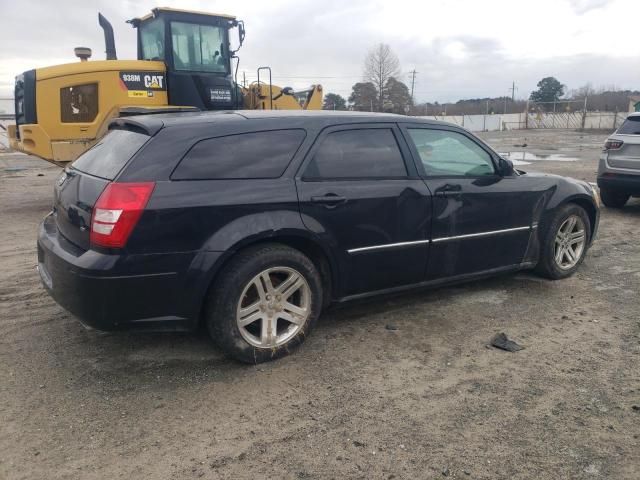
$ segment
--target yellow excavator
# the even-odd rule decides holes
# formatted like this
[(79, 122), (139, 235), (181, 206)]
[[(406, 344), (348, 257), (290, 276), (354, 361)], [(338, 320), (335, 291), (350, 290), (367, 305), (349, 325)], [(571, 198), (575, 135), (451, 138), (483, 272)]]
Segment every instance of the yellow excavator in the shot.
[[(128, 21), (137, 31), (137, 60), (117, 60), (112, 26), (104, 16), (98, 15), (99, 23), (104, 32), (107, 60), (89, 61), (91, 50), (83, 47), (74, 49), (79, 62), (29, 70), (16, 77), (15, 90), (15, 124), (8, 127), (10, 147), (61, 165), (74, 160), (106, 134), (110, 122), (113, 118), (132, 115), (202, 110), (261, 109), (320, 109), (322, 105), (322, 85), (313, 85), (308, 89), (296, 91), (289, 87), (281, 88), (271, 83), (271, 69), (265, 66), (258, 69), (257, 81), (247, 86), (240, 86), (237, 81), (239, 57), (237, 53), (245, 38), (244, 23), (233, 16), (167, 8), (154, 8), (151, 13)], [(231, 50), (230, 31), (237, 28), (237, 50)]]

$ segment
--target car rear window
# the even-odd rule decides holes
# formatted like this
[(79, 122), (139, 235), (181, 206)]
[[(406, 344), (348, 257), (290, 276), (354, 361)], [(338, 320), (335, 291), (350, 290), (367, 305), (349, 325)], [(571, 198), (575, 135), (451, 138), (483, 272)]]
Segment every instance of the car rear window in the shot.
[(278, 178), (283, 174), (307, 134), (301, 129), (289, 129), (287, 130), (267, 131), (233, 135), (208, 139), (198, 142), (186, 155), (177, 167), (171, 177), (174, 180), (235, 179)]
[(635, 135), (640, 135), (640, 115), (635, 117), (630, 117), (625, 120), (616, 133), (620, 134)]
[(88, 174), (110, 180), (113, 180), (120, 171), (132, 157), (146, 142), (150, 137), (146, 134), (135, 131), (120, 129), (116, 129), (111, 131), (89, 150), (84, 153), (73, 162), (71, 166), (72, 168)]

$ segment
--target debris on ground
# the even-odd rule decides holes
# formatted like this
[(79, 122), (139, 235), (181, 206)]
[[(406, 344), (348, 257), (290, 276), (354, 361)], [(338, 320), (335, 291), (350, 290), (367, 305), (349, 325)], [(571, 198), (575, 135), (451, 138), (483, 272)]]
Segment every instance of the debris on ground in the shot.
[(388, 324), (385, 326), (386, 330), (395, 331), (399, 329), (396, 325), (390, 324)]
[(499, 333), (493, 337), (491, 341), (491, 345), (499, 349), (511, 352), (515, 352), (524, 349), (524, 347), (518, 344), (514, 341), (509, 339), (505, 333)]

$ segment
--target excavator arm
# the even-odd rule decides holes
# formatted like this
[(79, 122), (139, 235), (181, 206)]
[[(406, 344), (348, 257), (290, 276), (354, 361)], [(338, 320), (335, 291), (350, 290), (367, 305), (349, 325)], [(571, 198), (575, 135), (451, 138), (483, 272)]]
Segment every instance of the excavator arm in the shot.
[(307, 89), (296, 91), (289, 87), (282, 88), (278, 86), (262, 82), (255, 82), (247, 87), (242, 89), (242, 93), (244, 101), (244, 108), (266, 110), (272, 109), (277, 110), (318, 110), (322, 108), (322, 100), (323, 94), (321, 85), (313, 85)]

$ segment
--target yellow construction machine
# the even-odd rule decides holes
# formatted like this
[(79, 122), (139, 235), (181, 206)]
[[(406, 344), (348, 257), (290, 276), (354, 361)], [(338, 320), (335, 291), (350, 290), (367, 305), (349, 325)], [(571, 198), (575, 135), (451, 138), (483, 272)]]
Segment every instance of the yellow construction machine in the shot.
[[(151, 13), (128, 21), (137, 31), (137, 60), (117, 60), (112, 26), (102, 15), (98, 15), (100, 25), (104, 31), (107, 60), (89, 61), (91, 50), (83, 47), (74, 49), (79, 62), (29, 70), (16, 77), (15, 92), (15, 112), (16, 124), (8, 129), (11, 147), (61, 165), (74, 160), (106, 134), (109, 123), (114, 117), (175, 111), (250, 109), (320, 109), (322, 105), (322, 87), (318, 84), (300, 92), (272, 85), (270, 67), (258, 68), (258, 80), (247, 86), (240, 86), (237, 81), (238, 61), (237, 52), (245, 38), (244, 23), (233, 16), (155, 7)], [(238, 35), (237, 50), (231, 50), (230, 33), (236, 27)]]

